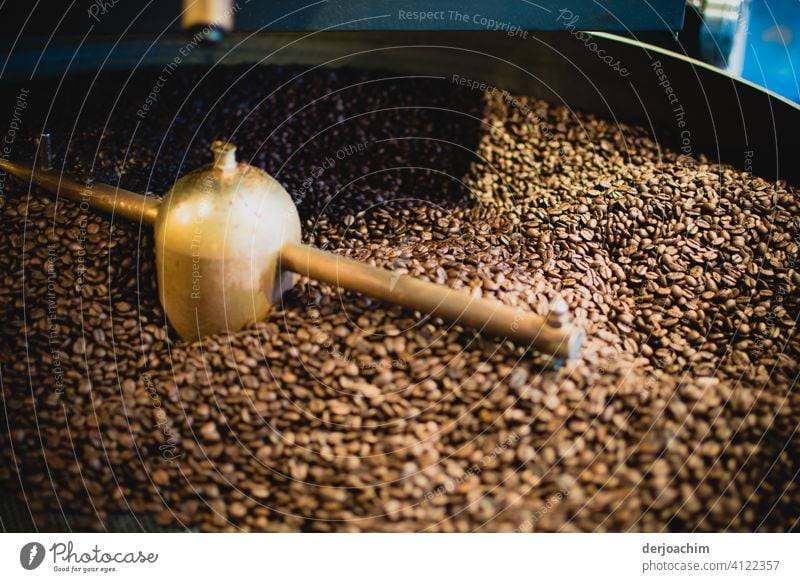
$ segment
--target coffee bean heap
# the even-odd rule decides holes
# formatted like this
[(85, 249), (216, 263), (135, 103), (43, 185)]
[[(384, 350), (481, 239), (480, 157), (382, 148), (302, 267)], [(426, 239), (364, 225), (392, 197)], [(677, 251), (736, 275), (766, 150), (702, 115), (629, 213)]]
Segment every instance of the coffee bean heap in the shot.
[(542, 354), (304, 278), (261, 323), (187, 345), (173, 334), (158, 303), (151, 232), (137, 225), (101, 216), (17, 182), (7, 182), (0, 229), (2, 277), (2, 365), (4, 425), (0, 427), (0, 480), (9, 491), (18, 486), (39, 528), (54, 529), (53, 515), (77, 529), (105, 529), (120, 515), (133, 515), (142, 528), (148, 515), (161, 527), (224, 531), (535, 531), (790, 530), (796, 528), (800, 503), (797, 424), (799, 242), (800, 199), (794, 187), (660, 149), (647, 132), (523, 96), (511, 101), (496, 93), (482, 95), (437, 79), (394, 78), (376, 73), (268, 67), (203, 70), (186, 67), (175, 72), (144, 123), (131, 120), (159, 71), (138, 72), (133, 79), (110, 74), (88, 90), (91, 107), (82, 106), (90, 78), (72, 77), (61, 90), (44, 82), (32, 88), (46, 106), (31, 106), (26, 124), (42, 123), (51, 99), (58, 114), (46, 120), (66, 164), (132, 190), (164, 192), (179, 175), (209, 160), (207, 146), (214, 138), (235, 140), (244, 159), (274, 174), (297, 199), (306, 241), (338, 253), (545, 314), (551, 298), (562, 296), (589, 336), (581, 357), (554, 369)]

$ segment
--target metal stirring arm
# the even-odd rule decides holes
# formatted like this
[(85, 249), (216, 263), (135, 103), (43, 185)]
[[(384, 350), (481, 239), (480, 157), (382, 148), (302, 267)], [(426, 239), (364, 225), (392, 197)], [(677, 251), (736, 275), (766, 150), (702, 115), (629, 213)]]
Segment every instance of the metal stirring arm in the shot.
[[(506, 305), (493, 299), (477, 298), (464, 292), (399, 274), (305, 245), (287, 241), (280, 249), (279, 262), (281, 267), (308, 277), (393, 303), (491, 334), (536, 347), (545, 353), (561, 358), (577, 357), (584, 338), (583, 330), (569, 321), (566, 306), (561, 299), (551, 303), (551, 313), (545, 317)], [(99, 211), (152, 225), (158, 216), (160, 200), (98, 182), (81, 184), (49, 168), (49, 157), (40, 155), (40, 169), (0, 159), (0, 169), (78, 203), (86, 203)]]
[(57, 195), (78, 203), (86, 203), (97, 210), (134, 221), (153, 225), (158, 213), (159, 203), (157, 199), (99, 182), (90, 182), (82, 184), (52, 169), (43, 169), (0, 159), (0, 169), (23, 180), (31, 182)]
[(582, 329), (569, 322), (563, 301), (552, 302), (550, 315), (546, 317), (506, 305), (496, 300), (475, 297), (465, 292), (400, 274), (301, 244), (286, 242), (282, 247), (280, 255), (281, 266), (299, 274), (425, 313), (499, 337), (507, 338), (524, 345), (533, 345), (548, 354), (563, 358), (570, 358), (578, 355), (584, 336)]

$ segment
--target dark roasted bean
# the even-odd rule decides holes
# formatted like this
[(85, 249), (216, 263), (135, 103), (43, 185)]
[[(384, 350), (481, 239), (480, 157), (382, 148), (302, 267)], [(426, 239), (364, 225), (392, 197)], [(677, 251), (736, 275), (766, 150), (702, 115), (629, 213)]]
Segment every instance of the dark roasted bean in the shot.
[[(588, 331), (583, 355), (558, 369), (545, 368), (543, 355), (303, 278), (266, 319), (242, 331), (182, 344), (165, 324), (157, 293), (151, 231), (85, 211), (10, 179), (6, 183), (0, 235), (2, 276), (0, 360), (8, 427), (0, 425), (0, 482), (21, 483), (42, 529), (48, 514), (66, 513), (73, 529), (103, 529), (110, 513), (150, 513), (158, 524), (204, 530), (345, 531), (785, 530), (796, 526), (800, 494), (798, 479), (797, 393), (800, 207), (796, 189), (699, 158), (690, 163), (660, 149), (645, 129), (621, 125), (524, 96), (482, 95), (437, 79), (388, 79), (361, 71), (310, 71), (273, 67), (196, 69), (181, 67), (171, 75), (148, 118), (136, 125), (134, 114), (154, 72), (140, 72), (124, 91), (125, 76), (108, 74), (90, 90), (91, 104), (74, 123), (88, 91), (77, 76), (53, 99), (60, 114), (49, 118), (56, 148), (69, 146), (66, 163), (133, 190), (165, 191), (177, 176), (207, 161), (210, 140), (233, 137), (246, 160), (274, 174), (297, 199), (307, 243), (544, 314), (558, 294)], [(35, 128), (39, 111), (32, 103), (24, 124)], [(37, 90), (48, 95), (56, 86), (41, 83)], [(268, 98), (265, 87), (286, 86)]]

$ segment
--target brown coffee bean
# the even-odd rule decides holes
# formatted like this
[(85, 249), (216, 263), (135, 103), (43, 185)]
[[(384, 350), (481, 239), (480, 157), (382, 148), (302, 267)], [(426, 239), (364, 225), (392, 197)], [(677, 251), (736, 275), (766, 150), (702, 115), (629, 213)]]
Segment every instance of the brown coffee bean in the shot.
[[(165, 193), (177, 176), (208, 161), (208, 142), (234, 135), (244, 159), (273, 173), (299, 203), (305, 243), (545, 315), (556, 295), (588, 335), (581, 357), (554, 370), (544, 354), (302, 277), (263, 322), (196, 342), (180, 342), (166, 322), (159, 303), (151, 230), (87, 210), (22, 183), (6, 180), (0, 221), (3, 406), (7, 426), (0, 431), (0, 480), (4, 486), (23, 485), (26, 501), (39, 521), (63, 513), (72, 529), (105, 530), (117, 523), (110, 515), (151, 515), (158, 526), (206, 531), (784, 531), (797, 527), (798, 190), (784, 182), (772, 183), (702, 157), (688, 163), (653, 140), (647, 131), (530, 97), (476, 92), (441, 79), (385, 78), (385, 74), (295, 67), (217, 67), (208, 71), (183, 64), (171, 75), (143, 124), (118, 111), (137, 111), (142, 95), (124, 86), (128, 76), (109, 73), (88, 89), (83, 78), (65, 78), (65, 87), (41, 81), (44, 107), (26, 108), (25, 126), (34, 127), (46, 119), (70, 166), (89, 171), (100, 181)], [(161, 69), (137, 71), (128, 86), (152, 86)], [(279, 87), (267, 106), (253, 97), (253, 87)], [(86, 90), (92, 111), (81, 110)]]

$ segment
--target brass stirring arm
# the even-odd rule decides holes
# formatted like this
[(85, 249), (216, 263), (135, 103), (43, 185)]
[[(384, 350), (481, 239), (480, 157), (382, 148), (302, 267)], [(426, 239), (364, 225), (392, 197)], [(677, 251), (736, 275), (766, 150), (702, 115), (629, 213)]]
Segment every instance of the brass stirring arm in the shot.
[(105, 213), (122, 217), (137, 222), (144, 222), (153, 226), (158, 213), (159, 203), (157, 199), (99, 182), (79, 183), (49, 168), (37, 168), (0, 159), (0, 169), (23, 180), (29, 181), (47, 190), (77, 203), (86, 203), (90, 206)]
[(508, 338), (524, 345), (534, 345), (546, 353), (563, 358), (577, 357), (583, 339), (582, 329), (564, 320), (566, 314), (561, 310), (546, 317), (506, 305), (494, 299), (477, 298), (465, 292), (400, 274), (302, 244), (286, 241), (281, 250), (280, 257), (281, 265), (296, 273), (428, 314), (496, 336)]
[[(536, 347), (545, 353), (561, 358), (577, 357), (584, 338), (583, 330), (569, 321), (563, 300), (553, 301), (549, 315), (545, 317), (509, 306), (492, 299), (476, 298), (464, 292), (399, 274), (292, 241), (287, 241), (280, 247), (278, 264), (283, 268), (308, 277), (393, 303), (491, 334)], [(45, 156), (38, 169), (0, 159), (0, 169), (78, 203), (85, 203), (98, 210), (132, 220), (154, 225), (159, 212), (160, 200), (98, 182), (81, 184), (49, 168), (49, 160)]]

